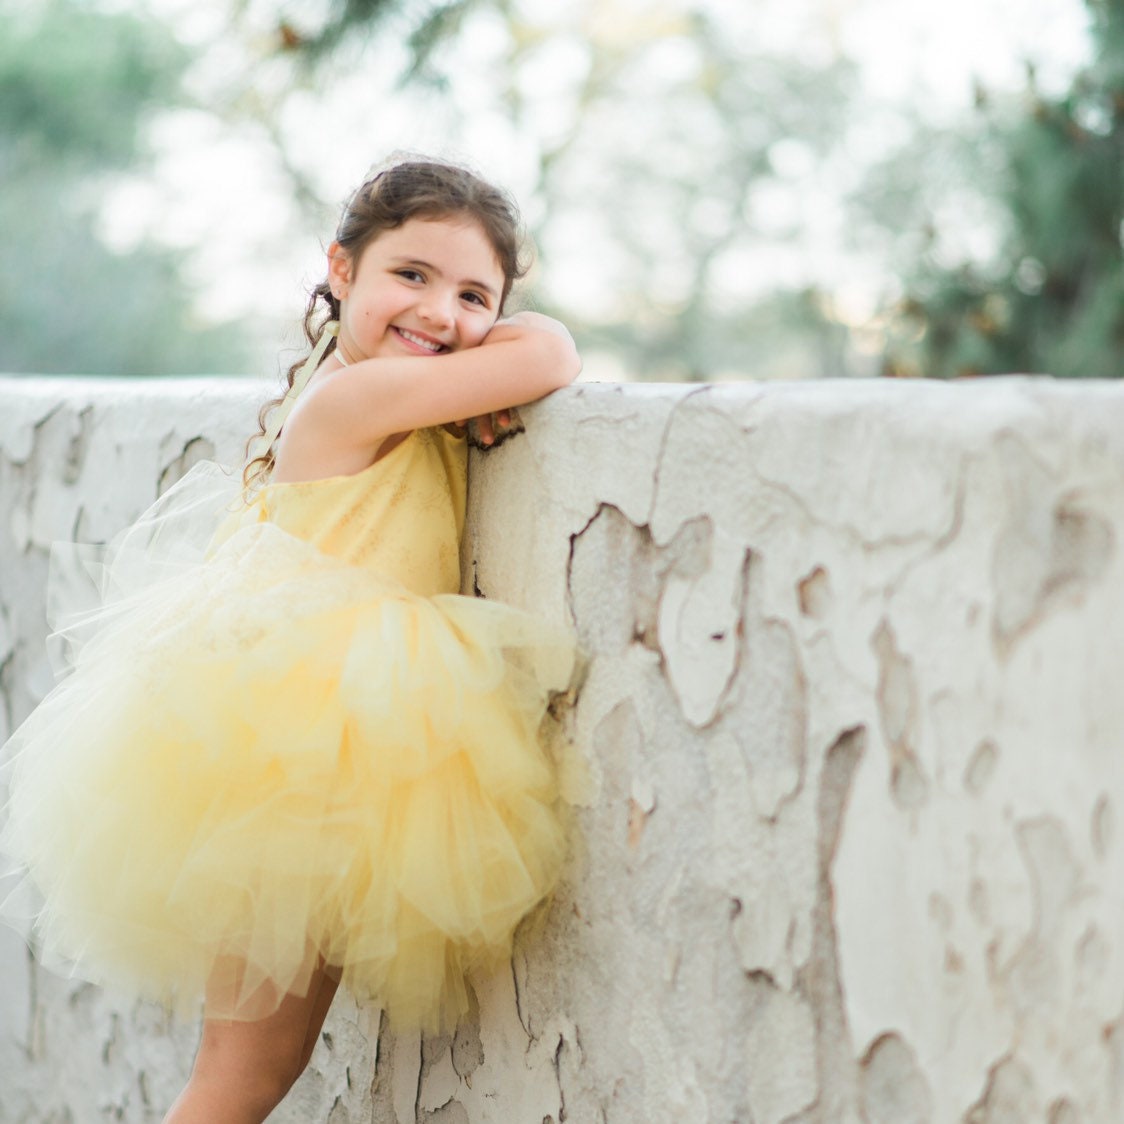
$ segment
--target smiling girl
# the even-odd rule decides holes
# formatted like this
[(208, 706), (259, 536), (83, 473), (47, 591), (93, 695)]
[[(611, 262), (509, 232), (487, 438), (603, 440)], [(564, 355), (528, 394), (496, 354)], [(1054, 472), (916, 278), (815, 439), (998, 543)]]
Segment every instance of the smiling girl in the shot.
[[(566, 688), (573, 662), (569, 638), (509, 607), (460, 595), (459, 544), (465, 512), (464, 420), (478, 416), (487, 441), (491, 415), (571, 383), (581, 365), (567, 330), (542, 315), (500, 317), (520, 268), (517, 217), (505, 195), (459, 167), (415, 160), (390, 167), (359, 188), (344, 213), (304, 323), (313, 353), (289, 374), (288, 392), (263, 410), (261, 430), (241, 481), (212, 465), (198, 466), (107, 550), (103, 607), (78, 621), (76, 666), (16, 733), (1, 846), (37, 897), (35, 919), (41, 960), (185, 1010), (204, 1002), (203, 1034), (190, 1081), (165, 1118), (173, 1124), (262, 1122), (308, 1062), (338, 983), (382, 1005), (397, 1028), (448, 1029), (468, 1006), (463, 974), (508, 958), (515, 925), (552, 889), (564, 851), (553, 762), (538, 738), (550, 692)], [(186, 561), (177, 531), (202, 511), (209, 530)]]

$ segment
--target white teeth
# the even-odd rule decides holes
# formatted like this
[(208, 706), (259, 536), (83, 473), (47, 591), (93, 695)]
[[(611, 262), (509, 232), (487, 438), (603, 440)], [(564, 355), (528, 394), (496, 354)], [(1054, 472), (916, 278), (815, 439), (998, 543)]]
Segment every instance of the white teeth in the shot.
[(420, 337), (404, 329), (399, 328), (398, 331), (407, 340), (434, 352), (440, 350), (442, 346), (440, 343), (430, 341)]

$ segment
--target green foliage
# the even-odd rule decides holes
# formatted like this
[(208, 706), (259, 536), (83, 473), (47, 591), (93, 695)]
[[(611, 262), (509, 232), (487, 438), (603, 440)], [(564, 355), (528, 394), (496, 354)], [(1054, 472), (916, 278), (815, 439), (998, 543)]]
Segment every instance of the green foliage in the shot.
[(920, 269), (914, 271), (893, 328), (887, 361), (888, 373), (945, 376), (1036, 371), (1062, 376), (1124, 376), (1124, 257), (1121, 240), (1124, 221), (1124, 7), (1119, 0), (1089, 0), (1095, 57), (1063, 96), (1051, 99), (1038, 93), (1031, 74), (1028, 90), (1015, 109), (980, 96), (977, 154), (962, 153), (1005, 228), (999, 251), (988, 260), (967, 260), (948, 265), (936, 247), (940, 229), (932, 229)]
[(438, 47), (456, 36), (467, 16), (477, 7), (477, 0), (451, 0), (446, 3), (436, 5), (426, 14), (410, 33), (407, 42), (411, 56), (411, 65), (404, 77), (405, 81), (421, 80), (433, 85), (445, 85), (440, 71), (433, 66), (433, 56)]
[(88, 214), (45, 191), (43, 182), (31, 180), (7, 187), (0, 202), (0, 227), (3, 231), (4, 251), (0, 258), (0, 371), (17, 373), (137, 375), (176, 374), (241, 370), (238, 337), (221, 328), (193, 323), (181, 274), (180, 256), (151, 248), (126, 254), (114, 254), (97, 238)]
[(77, 0), (53, 0), (30, 10), (10, 4), (0, 7), (6, 33), (0, 40), (0, 166), (5, 186), (0, 198), (0, 370), (45, 373), (160, 374), (238, 368), (243, 350), (236, 332), (195, 324), (189, 311), (191, 294), (182, 279), (180, 255), (145, 244), (128, 253), (113, 252), (97, 235), (97, 210), (115, 171), (137, 169), (142, 163), (141, 129), (156, 110), (176, 104), (185, 52), (158, 23), (123, 14), (102, 14)]
[(159, 26), (127, 15), (101, 14), (62, 0), (2, 13), (6, 29), (0, 40), (0, 141), (6, 161), (80, 161), (97, 168), (126, 165), (135, 157), (135, 135), (139, 119), (154, 106), (174, 101), (185, 52)]
[(323, 18), (314, 30), (298, 30), (293, 24), (282, 22), (282, 48), (297, 53), (312, 63), (330, 55), (346, 40), (371, 35), (395, 15), (401, 14), (414, 24), (407, 37), (412, 59), (409, 78), (426, 77), (439, 81), (439, 75), (429, 69), (430, 56), (435, 48), (456, 34), (463, 18), (476, 4), (478, 0), (447, 0), (443, 3), (426, 3), (419, 0), (330, 0)]

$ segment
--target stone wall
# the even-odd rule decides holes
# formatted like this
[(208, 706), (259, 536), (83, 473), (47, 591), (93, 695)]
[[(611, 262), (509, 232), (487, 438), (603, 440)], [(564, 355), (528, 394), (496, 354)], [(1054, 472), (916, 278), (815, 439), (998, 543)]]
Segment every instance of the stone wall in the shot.
[[(698, 1124), (946, 1124), (1107, 1124), (1124, 1119), (1124, 768), (1124, 385), (1005, 379), (958, 385), (879, 382), (708, 386), (580, 386), (522, 412), (526, 430), (473, 460), (465, 586), (573, 623), (590, 661), (570, 722), (588, 773), (567, 779), (579, 809), (571, 862), (549, 914), (521, 935), (511, 971), (473, 982), (478, 1005), (451, 1038), (392, 1037), (376, 1010), (339, 997), (309, 1071), (273, 1119), (282, 1123)], [(0, 380), (0, 673), (7, 725), (19, 720), (51, 681), (43, 649), (45, 548), (55, 538), (104, 538), (199, 456), (234, 457), (260, 387), (245, 383)], [(156, 1121), (188, 1069), (196, 1028), (40, 971), (14, 935), (0, 936), (0, 1121)]]

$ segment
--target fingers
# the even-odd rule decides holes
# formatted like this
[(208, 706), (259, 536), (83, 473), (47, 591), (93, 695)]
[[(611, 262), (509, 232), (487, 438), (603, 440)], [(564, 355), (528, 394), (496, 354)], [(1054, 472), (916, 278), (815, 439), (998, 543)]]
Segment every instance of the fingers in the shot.
[(502, 439), (514, 430), (521, 431), (514, 411), (506, 408), (491, 414), (483, 414), (467, 420), (455, 422), (459, 427), (469, 429), (471, 443), (480, 447), (489, 447), (499, 444)]

